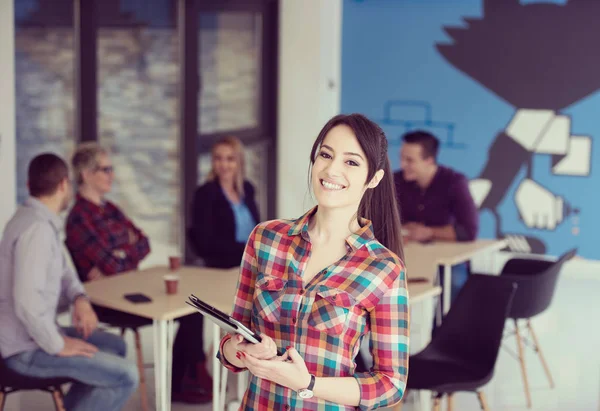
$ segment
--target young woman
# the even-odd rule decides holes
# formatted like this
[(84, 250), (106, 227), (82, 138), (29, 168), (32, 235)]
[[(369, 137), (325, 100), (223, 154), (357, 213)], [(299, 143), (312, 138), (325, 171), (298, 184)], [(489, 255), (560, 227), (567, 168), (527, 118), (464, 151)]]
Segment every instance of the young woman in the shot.
[[(252, 375), (242, 406), (244, 410), (284, 409), (331, 410), (369, 409), (389, 406), (400, 401), (404, 393), (408, 369), (408, 301), (399, 220), (393, 181), (387, 154), (387, 137), (376, 124), (359, 114), (335, 116), (325, 125), (314, 144), (311, 154), (310, 182), (318, 205), (296, 221), (278, 220), (262, 223), (253, 230), (245, 249), (233, 314), (235, 318), (261, 334), (263, 342), (254, 345), (243, 341), (240, 336), (227, 335), (221, 342), (219, 357), (227, 368), (234, 371), (248, 369)], [(369, 334), (374, 362), (371, 372), (357, 373), (355, 361), (361, 342)], [(276, 355), (278, 348), (286, 352), (281, 356)]]
[(196, 253), (203, 258), (208, 267), (219, 268), (228, 268), (240, 266), (245, 245), (252, 230), (259, 221), (258, 209), (255, 201), (254, 188), (251, 183), (245, 180), (243, 146), (239, 139), (232, 137), (225, 137), (216, 143), (212, 149), (212, 169), (208, 177), (208, 181), (197, 189), (194, 199), (192, 237)]

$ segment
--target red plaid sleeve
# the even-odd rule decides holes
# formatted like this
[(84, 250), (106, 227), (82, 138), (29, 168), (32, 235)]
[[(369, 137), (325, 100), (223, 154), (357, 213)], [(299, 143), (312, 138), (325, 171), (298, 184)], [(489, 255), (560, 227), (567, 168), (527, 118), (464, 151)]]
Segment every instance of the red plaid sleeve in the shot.
[(388, 288), (375, 308), (370, 312), (371, 336), (370, 344), (374, 362), (372, 372), (355, 374), (361, 393), (360, 409), (373, 409), (381, 407), (388, 407), (400, 401), (405, 391), (408, 373), (409, 345), (409, 320), (408, 295), (405, 278), (405, 272), (401, 263), (395, 262), (388, 265), (390, 271)]
[[(236, 296), (235, 295), (232, 317), (239, 321), (247, 327), (251, 328), (251, 316), (254, 292), (254, 287), (257, 270), (256, 251), (254, 245), (256, 237), (256, 232), (257, 228), (255, 227), (250, 236), (245, 249), (242, 260), (240, 275), (238, 282)], [(227, 368), (233, 371), (239, 371), (242, 370), (230, 364), (224, 357), (222, 350), (224, 344), (231, 336), (227, 335), (222, 339), (218, 357), (223, 365)]]
[(116, 216), (120, 220), (130, 229), (134, 232), (138, 239), (136, 243), (122, 247), (123, 250), (130, 258), (138, 263), (150, 253), (150, 247), (149, 240), (141, 230), (128, 218), (125, 215), (118, 207), (111, 203), (110, 203), (114, 210)]
[(66, 227), (66, 244), (79, 271), (85, 271), (85, 276), (92, 267), (96, 266), (103, 273), (107, 275), (111, 275), (122, 272), (136, 269), (139, 261), (137, 255), (127, 254), (123, 257), (113, 254), (112, 248), (102, 238), (96, 230), (88, 215), (77, 208), (73, 208), (69, 216)]

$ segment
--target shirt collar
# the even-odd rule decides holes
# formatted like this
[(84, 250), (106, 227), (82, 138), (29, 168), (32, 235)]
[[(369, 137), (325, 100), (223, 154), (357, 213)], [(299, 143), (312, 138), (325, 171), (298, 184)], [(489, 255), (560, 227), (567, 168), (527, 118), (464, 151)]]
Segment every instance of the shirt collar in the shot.
[[(360, 218), (361, 228), (356, 232), (347, 237), (346, 241), (349, 246), (354, 249), (358, 249), (369, 242), (375, 239), (371, 220)], [(294, 221), (287, 234), (291, 236), (301, 235), (305, 240), (309, 241), (308, 232), (308, 228), (311, 217), (316, 213), (318, 206), (315, 206), (301, 217)]]
[(62, 224), (62, 220), (60, 216), (51, 210), (44, 204), (35, 197), (30, 197), (25, 201), (25, 205), (34, 209), (38, 212), (51, 223), (57, 232), (60, 232)]
[(103, 211), (107, 201), (103, 201), (102, 205), (99, 205), (92, 202), (81, 195), (81, 194), (77, 193), (76, 196), (76, 202), (81, 202), (86, 205), (85, 206), (89, 208), (93, 211), (95, 211), (99, 213)]

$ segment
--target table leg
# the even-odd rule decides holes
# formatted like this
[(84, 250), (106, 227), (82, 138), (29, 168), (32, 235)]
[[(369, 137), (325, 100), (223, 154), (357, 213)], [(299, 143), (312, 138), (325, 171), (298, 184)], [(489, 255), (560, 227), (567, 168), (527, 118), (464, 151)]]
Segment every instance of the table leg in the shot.
[(155, 383), (156, 411), (168, 411), (170, 400), (170, 392), (168, 392), (167, 380), (168, 372), (168, 361), (167, 357), (168, 353), (168, 342), (167, 321), (161, 320), (154, 320), (153, 323), (154, 341)]
[(221, 368), (220, 370), (221, 376), (219, 396), (220, 404), (222, 404), (224, 409), (224, 407), (226, 403), (226, 392), (228, 377), (228, 370)]
[(172, 362), (173, 356), (174, 334), (174, 328), (175, 320), (168, 320), (167, 323), (167, 378), (166, 382), (167, 386), (166, 394), (167, 402), (167, 411), (171, 411), (171, 404), (172, 382)]
[[(221, 365), (216, 357), (220, 344), (220, 327), (213, 323), (213, 345), (214, 349), (212, 361), (213, 375), (213, 411), (222, 411), (223, 407), (221, 407), (220, 389), (221, 375), (220, 376), (221, 369)], [(222, 400), (224, 401), (224, 397)]]
[(237, 395), (237, 399), (236, 399), (241, 405), (241, 402), (243, 398), (247, 388), (249, 375), (247, 371), (238, 374)]
[(443, 288), (442, 292), (443, 298), (443, 314), (446, 315), (450, 307), (451, 301), (452, 282), (451, 275), (452, 269), (452, 265), (445, 263), (443, 271)]
[[(418, 326), (419, 329), (418, 334), (420, 336), (418, 346), (422, 349), (426, 347), (431, 340), (431, 329), (430, 325), (433, 312), (439, 313), (441, 305), (440, 298), (433, 297), (419, 302), (420, 306), (419, 307), (421, 316)], [(418, 411), (427, 411), (431, 410), (431, 391), (425, 390), (420, 390), (416, 391), (413, 391), (413, 410)]]
[(154, 320), (153, 323), (153, 340), (154, 362), (155, 391), (155, 410), (160, 410), (161, 402), (160, 380), (161, 370), (160, 368), (161, 364), (160, 357), (159, 340), (160, 326), (158, 321)]

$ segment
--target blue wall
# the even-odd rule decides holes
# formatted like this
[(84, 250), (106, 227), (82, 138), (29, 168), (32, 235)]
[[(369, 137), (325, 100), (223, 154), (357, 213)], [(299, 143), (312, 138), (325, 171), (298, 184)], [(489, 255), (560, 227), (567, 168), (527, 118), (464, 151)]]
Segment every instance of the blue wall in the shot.
[[(431, 129), (444, 143), (438, 161), (461, 171), (470, 179), (476, 178), (486, 163), (489, 148), (497, 134), (507, 127), (517, 108), (450, 64), (436, 49), (436, 44), (444, 42), (450, 44), (452, 40), (443, 29), (449, 26), (468, 27), (463, 18), (480, 19), (483, 13), (482, 0), (345, 0), (343, 13), (342, 74), (342, 112), (360, 112), (377, 121), (385, 130), (390, 140), (390, 158), (394, 169), (398, 168), (399, 136), (409, 128), (422, 127)], [(525, 167), (520, 170), (497, 210), (502, 219), (501, 228), (503, 233), (538, 239), (544, 244), (546, 253), (557, 255), (574, 246), (579, 246), (579, 255), (600, 260), (600, 248), (594, 240), (598, 237), (600, 201), (599, 178), (594, 166), (600, 159), (600, 154), (595, 139), (600, 137), (600, 94), (595, 91), (558, 112), (571, 117), (571, 134), (591, 136), (591, 169), (587, 176), (556, 175), (552, 173), (551, 155), (534, 153), (531, 171), (533, 180), (558, 196), (563, 197), (571, 209), (577, 208), (580, 212), (568, 214), (554, 229), (529, 228), (521, 219), (515, 203), (514, 192), (525, 175)], [(495, 219), (488, 210), (480, 213), (481, 223), (480, 237), (496, 237)], [(520, 7), (529, 7), (530, 12), (540, 2), (522, 1)], [(568, 87), (568, 84), (547, 84), (547, 87)], [(510, 151), (494, 155), (510, 158)], [(428, 120), (430, 125), (416, 124), (423, 119)], [(565, 1), (555, 1), (557, 7), (562, 7)], [(583, 61), (570, 64), (588, 64)], [(509, 4), (513, 0), (501, 0)], [(509, 49), (498, 53), (510, 53)]]

